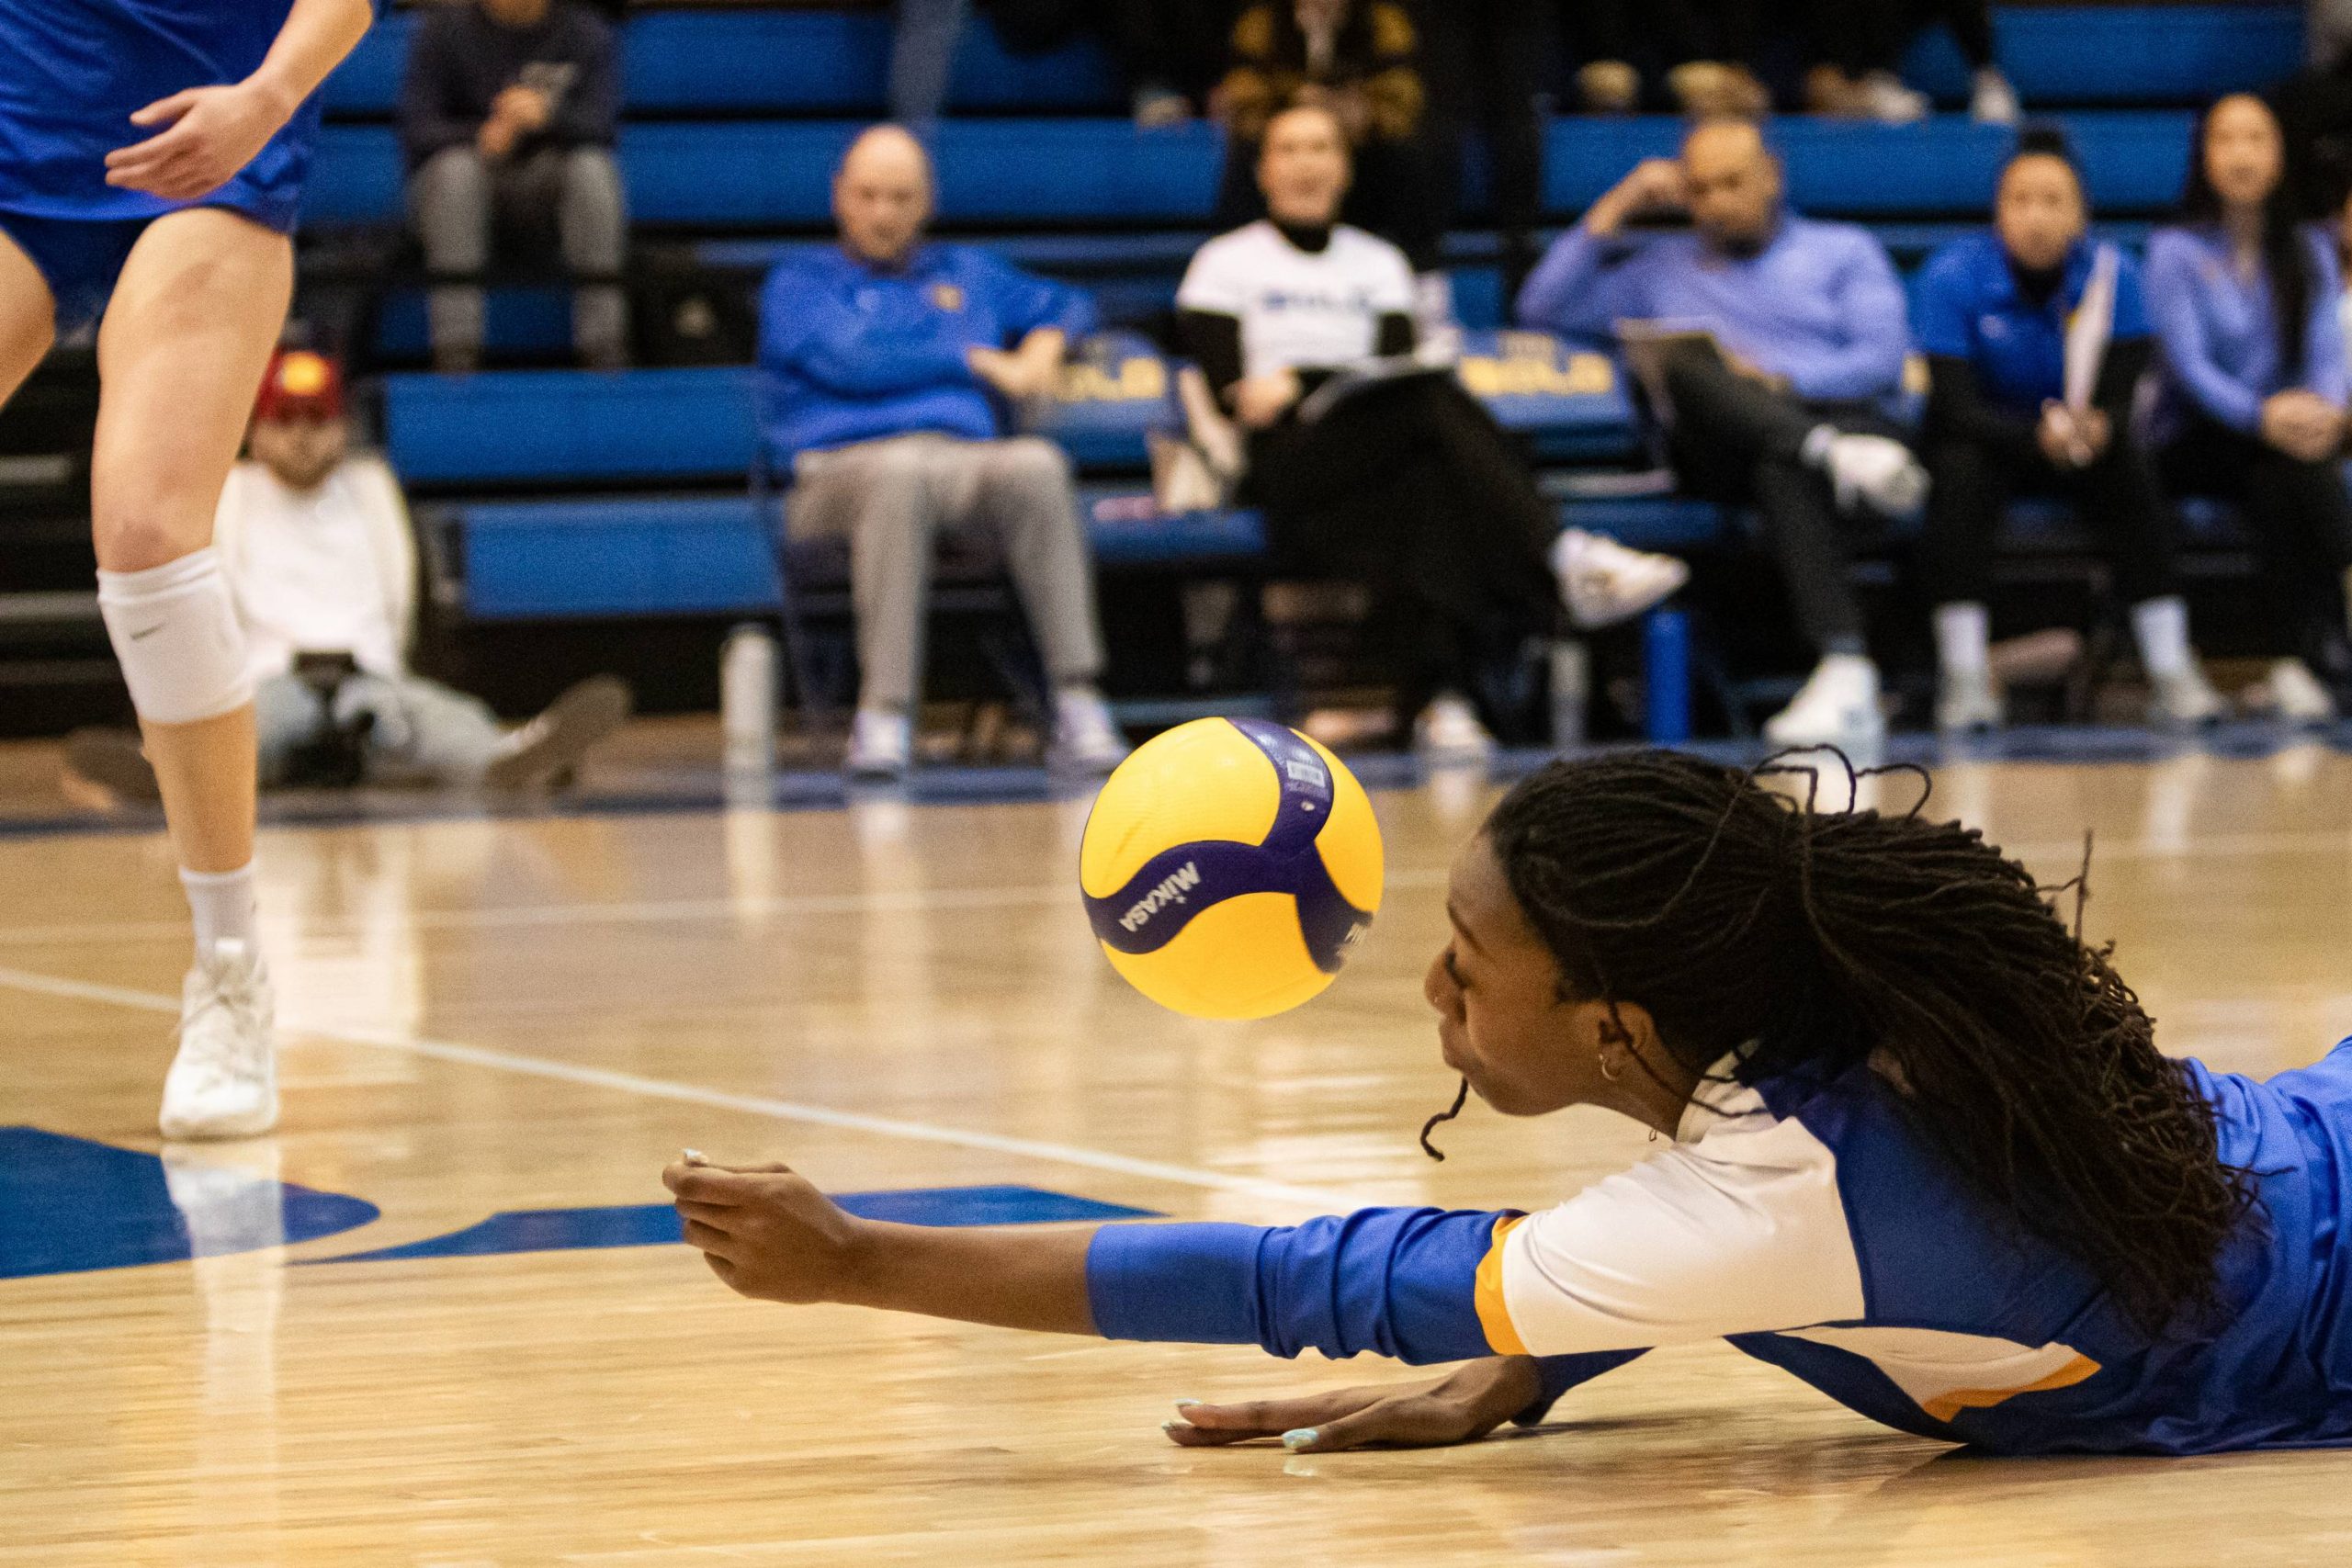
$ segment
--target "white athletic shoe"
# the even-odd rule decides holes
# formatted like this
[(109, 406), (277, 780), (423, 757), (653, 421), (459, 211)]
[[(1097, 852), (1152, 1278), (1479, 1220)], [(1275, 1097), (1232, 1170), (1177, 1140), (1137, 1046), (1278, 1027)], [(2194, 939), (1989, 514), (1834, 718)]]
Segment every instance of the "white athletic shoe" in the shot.
[(2274, 663), (2267, 677), (2248, 694), (2249, 705), (2296, 726), (2318, 727), (2332, 723), (2337, 716), (2335, 702), (2307, 664), (2301, 659), (2282, 659)]
[(2022, 106), (2013, 85), (1997, 67), (1986, 66), (1974, 73), (1971, 106), (1971, 118), (1979, 123), (2008, 126), (2017, 124), (2022, 118)]
[(2227, 713), (2227, 704), (2196, 664), (2192, 663), (2177, 674), (2154, 678), (2147, 707), (2148, 723), (2157, 728), (2188, 729), (2216, 723)]
[(1117, 767), (1132, 749), (1101, 694), (1092, 688), (1064, 690), (1056, 695), (1052, 759), (1076, 770), (1104, 774)]
[(1832, 654), (1824, 657), (1792, 702), (1763, 725), (1764, 738), (1776, 748), (1837, 745), (1851, 748), (1870, 746), (1883, 739), (1886, 726), (1880, 706), (1880, 673), (1874, 662), (1865, 655)]
[(1573, 622), (1581, 629), (1593, 630), (1623, 622), (1646, 612), (1679, 590), (1690, 578), (1688, 564), (1673, 557), (1632, 548), (1606, 536), (1570, 527), (1558, 536), (1549, 555), (1563, 602)]
[(243, 1138), (264, 1134), (275, 1126), (278, 1113), (273, 1041), (274, 996), (262, 958), (241, 941), (224, 941), (191, 969), (185, 980), (179, 1047), (165, 1081), (159, 1127), (165, 1139), (178, 1141)]
[(1471, 704), (1458, 694), (1444, 693), (1432, 699), (1415, 721), (1415, 750), (1425, 761), (1437, 765), (1484, 763), (1496, 750), (1496, 741), (1482, 724)]
[[(1838, 506), (1845, 512), (1864, 504), (1890, 519), (1908, 519), (1924, 506), (1928, 488), (1928, 475), (1911, 450), (1898, 440), (1872, 434), (1835, 432), (1819, 443), (1819, 460), (1831, 479)], [(1808, 449), (1816, 444), (1809, 437)]]
[(860, 707), (855, 714), (844, 763), (845, 771), (853, 776), (872, 779), (896, 778), (910, 771), (912, 756), (912, 726), (910, 715), (890, 709)]
[(2005, 703), (1988, 668), (1971, 670), (1947, 670), (1940, 674), (1935, 712), (1938, 729), (1948, 734), (1997, 728), (2006, 722)]
[(1910, 124), (1926, 118), (1932, 111), (1932, 102), (1922, 93), (1908, 87), (1892, 72), (1877, 71), (1867, 73), (1860, 85), (1860, 100), (1870, 117), (1886, 124)]

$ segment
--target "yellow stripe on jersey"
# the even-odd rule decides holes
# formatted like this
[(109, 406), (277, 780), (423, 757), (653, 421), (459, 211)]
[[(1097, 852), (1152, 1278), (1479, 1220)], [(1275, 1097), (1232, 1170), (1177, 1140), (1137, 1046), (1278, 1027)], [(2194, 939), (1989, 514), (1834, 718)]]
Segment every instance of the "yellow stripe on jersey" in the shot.
[(2019, 1394), (2051, 1391), (2078, 1384), (2101, 1371), (2101, 1364), (2077, 1353), (2073, 1359), (2049, 1375), (2027, 1385), (2004, 1389), (1964, 1389), (1951, 1391), (1923, 1403), (1922, 1408), (1935, 1420), (1949, 1422), (1962, 1409), (1992, 1407)]
[(1493, 1230), (1489, 1249), (1479, 1264), (1475, 1276), (1475, 1308), (1488, 1345), (1497, 1354), (1524, 1356), (1530, 1353), (1511, 1322), (1504, 1296), (1502, 1273), (1504, 1244), (1511, 1230), (1524, 1221), (1524, 1214), (1498, 1219)]

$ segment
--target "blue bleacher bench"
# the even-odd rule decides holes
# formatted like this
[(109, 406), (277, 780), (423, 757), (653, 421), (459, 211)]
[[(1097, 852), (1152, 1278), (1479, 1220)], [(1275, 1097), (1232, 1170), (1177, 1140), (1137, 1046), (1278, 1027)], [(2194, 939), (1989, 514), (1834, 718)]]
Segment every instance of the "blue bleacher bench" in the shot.
[[(935, 147), (942, 221), (967, 225), (1044, 223), (1207, 224), (1213, 210), (1223, 152), (1219, 132), (1207, 125), (1140, 132), (1123, 119), (952, 121), (938, 128)], [(618, 151), (634, 222), (659, 226), (777, 230), (830, 227), (830, 173), (859, 126), (841, 121), (642, 122), (623, 127)], [(1997, 168), (2013, 139), (2007, 130), (1949, 116), (1904, 128), (1784, 117), (1771, 131), (1789, 162), (1792, 197), (1802, 209), (1860, 216), (1976, 215), (1987, 209)], [(2191, 118), (2185, 110), (2086, 111), (2061, 117), (2075, 137), (2095, 207), (2115, 214), (2161, 210), (2177, 200), (2187, 163)], [(330, 125), (322, 130), (303, 209), (307, 221), (331, 225), (395, 222), (403, 211), (402, 170), (395, 136), (389, 127)], [(1672, 154), (1683, 127), (1677, 118), (1658, 116), (1614, 119), (1554, 119), (1547, 132), (1546, 206), (1556, 214), (1577, 213), (1642, 158)]]
[[(2301, 6), (2290, 4), (1999, 6), (1993, 11), (1996, 54), (2028, 105), (2186, 104), (2268, 85), (2299, 68), (2302, 49)], [(660, 11), (630, 17), (622, 29), (623, 102), (631, 116), (677, 114), (878, 115), (884, 107), (891, 25), (884, 12), (798, 8)], [(959, 43), (950, 85), (951, 112), (1119, 113), (1126, 107), (1118, 72), (1099, 46), (1085, 38), (1041, 56), (1012, 55), (984, 15), (974, 17)], [(326, 108), (334, 118), (380, 118), (393, 113), (415, 15), (398, 11), (385, 17), (326, 84)], [(1905, 61), (1905, 78), (1948, 104), (1965, 102), (1968, 71), (1946, 31), (1936, 28), (1918, 39)]]
[[(445, 488), (471, 484), (681, 481), (740, 477), (749, 469), (754, 449), (752, 369), (726, 367), (617, 372), (494, 371), (462, 377), (399, 373), (383, 378), (386, 446), (394, 468), (413, 485)], [(1467, 333), (1457, 373), (1507, 427), (1533, 437), (1540, 451), (1588, 457), (1623, 454), (1633, 442), (1632, 415), (1609, 359), (1539, 333)], [(1148, 430), (1177, 426), (1170, 369), (1149, 341), (1133, 333), (1105, 333), (1079, 345), (1035, 429), (1064, 445), (1081, 471), (1143, 468)]]
[[(891, 29), (889, 17), (880, 10), (746, 9), (660, 11), (631, 17), (621, 28), (622, 102), (630, 116), (677, 114), (879, 115), (884, 107)], [(1102, 49), (1087, 38), (1046, 53), (1019, 56), (1006, 50), (984, 14), (972, 18), (958, 44), (950, 84), (950, 110), (1118, 113), (1126, 106), (1119, 73)], [(395, 113), (410, 41), (418, 21), (414, 12), (394, 12), (383, 17), (325, 85), (323, 104), (330, 118), (384, 118)]]

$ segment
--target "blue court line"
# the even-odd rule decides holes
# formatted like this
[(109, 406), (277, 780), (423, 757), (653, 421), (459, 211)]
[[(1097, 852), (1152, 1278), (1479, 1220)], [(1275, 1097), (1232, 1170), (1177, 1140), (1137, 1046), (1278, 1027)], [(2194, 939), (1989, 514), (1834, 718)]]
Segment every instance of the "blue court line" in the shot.
[[(435, 1237), (361, 1253), (299, 1260), (304, 1265), (661, 1246), (683, 1242), (682, 1221), (669, 1203), (500, 1212), (475, 1224)], [(1157, 1212), (1016, 1185), (889, 1190), (834, 1195), (834, 1201), (850, 1213), (867, 1219), (929, 1226), (1011, 1225), (1156, 1217)]]
[(379, 1217), (378, 1207), (358, 1198), (277, 1182), (197, 1162), (167, 1168), (158, 1156), (20, 1125), (0, 1127), (0, 1280), (124, 1268), (297, 1244), (356, 1228)]
[[(454, 820), (554, 819), (713, 813), (751, 805), (779, 812), (833, 810), (868, 798), (901, 801), (913, 806), (1030, 804), (1084, 797), (1095, 784), (1055, 778), (1040, 766), (928, 768), (899, 785), (849, 785), (834, 772), (796, 771), (775, 774), (763, 798), (729, 788), (717, 767), (673, 792), (644, 791), (508, 802), (456, 795), (306, 795), (262, 804), (260, 820), (267, 827), (396, 826)], [(2293, 746), (2316, 743), (2352, 756), (2352, 720), (2317, 730), (2298, 730), (2261, 720), (2222, 724), (2194, 737), (2172, 736), (2135, 727), (2018, 726), (1989, 736), (1948, 739), (1928, 732), (1898, 732), (1886, 741), (1885, 761), (1928, 766), (1965, 761), (2134, 765), (2199, 751), (2226, 760), (2260, 760)], [(0, 840), (79, 835), (152, 834), (162, 829), (160, 813), (143, 810), (112, 814), (79, 812), (52, 817), (0, 819)], [(1431, 775), (1415, 757), (1400, 752), (1368, 752), (1344, 759), (1369, 792), (1417, 789)], [(1733, 765), (1753, 764), (1770, 750), (1761, 740), (1717, 739), (1688, 742), (1674, 749)], [(1487, 773), (1496, 783), (1511, 783), (1554, 757), (1546, 749), (1517, 749), (1497, 754)], [(1643, 749), (1646, 741), (1629, 741), (1579, 748), (1569, 755), (1589, 755)]]

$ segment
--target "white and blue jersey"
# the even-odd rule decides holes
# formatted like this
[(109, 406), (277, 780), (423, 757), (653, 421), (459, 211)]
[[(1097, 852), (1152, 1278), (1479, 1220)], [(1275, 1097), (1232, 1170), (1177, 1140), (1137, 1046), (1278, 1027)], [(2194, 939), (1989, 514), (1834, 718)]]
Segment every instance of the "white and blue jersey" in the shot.
[(1867, 1066), (1827, 1078), (1792, 1074), (1754, 1087), (1711, 1086), (1684, 1115), (1674, 1146), (1540, 1214), (1381, 1208), (1273, 1230), (1223, 1224), (1106, 1226), (1091, 1244), (1087, 1277), (1098, 1328), (1114, 1338), (1256, 1344), (1283, 1356), (1311, 1347), (1336, 1358), (1369, 1350), (1419, 1363), (1520, 1353), (1544, 1359), (1545, 1397), (1530, 1420), (1569, 1388), (1662, 1345), (1720, 1337), (1887, 1426), (2000, 1452), (2193, 1452), (2352, 1443), (2352, 1240), (2343, 1224), (2352, 1168), (2352, 1040), (2318, 1063), (2261, 1082), (2187, 1065), (2216, 1115), (2222, 1161), (2247, 1171), (2258, 1200), (2221, 1258), (2221, 1312), (2209, 1327), (2154, 1337), (2134, 1326), (2082, 1263), (1995, 1212), (1927, 1142), (1897, 1092)]
[(176, 203), (106, 184), (106, 155), (156, 133), (130, 123), (130, 115), (148, 104), (190, 87), (235, 84), (257, 69), (287, 19), (293, 0), (0, 0), (0, 227), (26, 251), (51, 284), (62, 320), (99, 309), (140, 231), (153, 218), (186, 205), (229, 208), (280, 232), (291, 230), (321, 113), (316, 96), (306, 102), (254, 158), (228, 183), (193, 203)]

